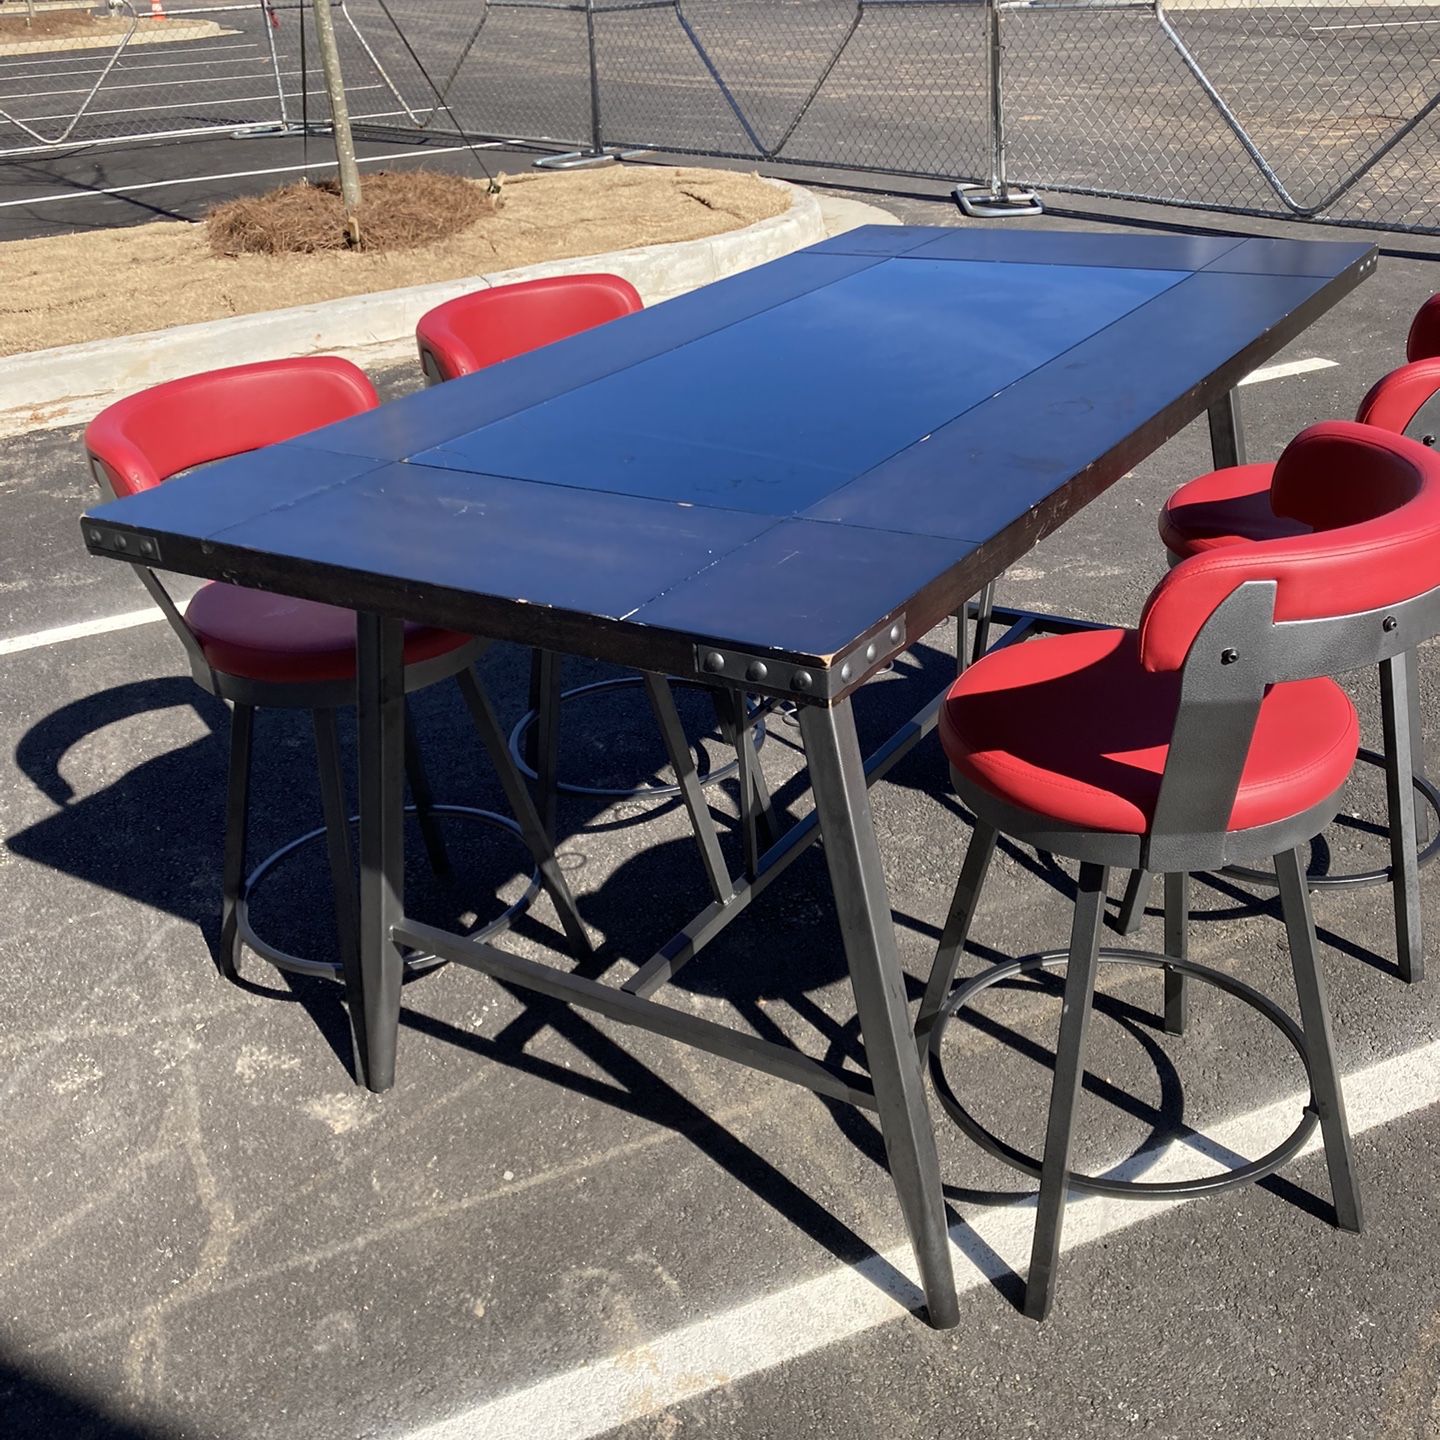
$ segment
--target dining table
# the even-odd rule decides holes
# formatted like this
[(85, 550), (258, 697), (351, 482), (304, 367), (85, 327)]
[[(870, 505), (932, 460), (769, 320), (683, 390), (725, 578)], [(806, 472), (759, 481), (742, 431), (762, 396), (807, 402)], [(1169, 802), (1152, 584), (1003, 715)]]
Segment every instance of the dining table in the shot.
[[(88, 511), (81, 532), (93, 555), (347, 606), (357, 613), (357, 756), (361, 873), (358, 953), (346, 958), (357, 1077), (375, 1091), (393, 1084), (405, 954), (422, 949), (518, 988), (659, 1034), (875, 1113), (933, 1326), (958, 1321), (946, 1203), (868, 789), (933, 729), (942, 696), (932, 696), (880, 747), (862, 755), (851, 704), (854, 692), (1190, 422), (1206, 416), (1217, 465), (1245, 459), (1235, 387), (1375, 271), (1378, 252), (1365, 241), (990, 225), (862, 227), (483, 371)], [(619, 985), (437, 928), (407, 915), (404, 891), (403, 624), (410, 620), (641, 670), (697, 834), (709, 902)], [(863, 1045), (864, 1065), (830, 1062), (655, 997), (683, 966), (736, 919), (816, 840), (822, 841)], [(742, 873), (729, 872), (671, 694), (669, 680), (706, 687), (725, 699), (737, 727), (747, 848)], [(747, 726), (780, 706), (797, 714), (813, 808), (784, 826), (766, 823)]]

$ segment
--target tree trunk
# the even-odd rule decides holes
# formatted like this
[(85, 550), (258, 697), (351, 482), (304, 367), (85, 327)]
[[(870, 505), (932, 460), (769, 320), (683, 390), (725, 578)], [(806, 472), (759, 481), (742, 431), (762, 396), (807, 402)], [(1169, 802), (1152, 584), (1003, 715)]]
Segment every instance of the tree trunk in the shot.
[(330, 0), (312, 0), (317, 40), (321, 56), (331, 115), (342, 201), (345, 212), (347, 232), (353, 245), (361, 243), (357, 212), (360, 202), (360, 183), (344, 85), (339, 59)]

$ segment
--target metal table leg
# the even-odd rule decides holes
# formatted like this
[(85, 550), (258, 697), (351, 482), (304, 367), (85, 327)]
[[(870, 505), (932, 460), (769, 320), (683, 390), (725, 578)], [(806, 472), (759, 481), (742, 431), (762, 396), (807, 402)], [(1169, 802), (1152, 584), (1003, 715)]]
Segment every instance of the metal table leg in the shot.
[(1246, 464), (1246, 453), (1238, 390), (1231, 390), (1208, 410), (1208, 419), (1213, 463), (1217, 470)]
[(393, 1086), (403, 964), (402, 952), (391, 931), (403, 918), (404, 721), (403, 629), (401, 621), (362, 612), (357, 617), (357, 702), (360, 847), (360, 936), (358, 975), (347, 965), (346, 983), (358, 1081), (377, 1093)]
[(928, 1112), (920, 1063), (911, 1029), (888, 896), (850, 702), (847, 698), (832, 708), (801, 706), (799, 719), (867, 1060), (874, 1087), (889, 1166), (917, 1260), (931, 1324), (944, 1329), (958, 1324), (958, 1309), (935, 1139)]

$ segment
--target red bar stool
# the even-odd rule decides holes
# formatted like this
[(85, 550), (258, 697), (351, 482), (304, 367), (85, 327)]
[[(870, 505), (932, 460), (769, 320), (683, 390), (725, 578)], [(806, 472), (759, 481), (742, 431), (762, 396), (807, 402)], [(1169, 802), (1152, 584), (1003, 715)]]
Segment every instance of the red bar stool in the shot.
[(1421, 306), (1414, 317), (1407, 338), (1406, 359), (1412, 361), (1440, 356), (1440, 293), (1433, 296)]
[(598, 273), (558, 276), (490, 288), (455, 298), (426, 312), (417, 323), (416, 335), (421, 365), (429, 384), (452, 380), (643, 309), (643, 301), (634, 286), (617, 275)]
[[(1032, 640), (988, 653), (956, 680), (940, 713), (940, 732), (957, 792), (977, 819), (916, 1024), (945, 1110), (985, 1149), (1040, 1180), (1039, 1205), (1025, 1300), (1026, 1314), (1042, 1319), (1050, 1308), (1067, 1190), (1157, 1198), (1211, 1190), (1270, 1174), (1297, 1153), (1319, 1120), (1339, 1227), (1358, 1231), (1361, 1213), (1302, 858), (1303, 848), (1334, 816), (1358, 750), (1358, 718), (1346, 693), (1328, 676), (1375, 663), (1390, 667), (1440, 629), (1440, 457), (1403, 437), (1349, 421), (1305, 430), (1285, 451), (1272, 478), (1277, 510), (1306, 524), (1304, 534), (1207, 551), (1180, 562), (1149, 596), (1138, 629), (1089, 630)], [(1267, 1155), (1220, 1176), (1150, 1183), (1071, 1173), (1071, 1141), (1097, 970), (1101, 958), (1163, 970), (1168, 1003), (1181, 976), (1217, 985), (1269, 1017), (1297, 1052), (1309, 1075), (1312, 1096), (1294, 1133)], [(1067, 972), (1043, 1156), (1036, 1161), (983, 1129), (959, 1101), (939, 1061), (945, 1023), (980, 991), (1012, 976), (1062, 965)], [(1273, 1001), (1229, 976), (1188, 961), (1185, 936), (1188, 874), (1271, 856), (1282, 899), (1300, 1011), (1298, 1027)], [(950, 992), (998, 833), (1081, 863), (1070, 948), (997, 965)], [(1166, 875), (1166, 953), (1099, 950), (1108, 869), (1117, 865)]]
[[(452, 380), (643, 309), (643, 301), (632, 284), (613, 274), (594, 273), (553, 277), (496, 287), (459, 297), (428, 311), (417, 323), (416, 334), (421, 366), (429, 384)], [(644, 684), (641, 675), (621, 676), (562, 690), (559, 655), (536, 650), (532, 663), (530, 706), (510, 734), (510, 752), (516, 764), (537, 786), (547, 827), (552, 826), (557, 792), (601, 798), (671, 798), (685, 793), (682, 784), (643, 783), (635, 786), (588, 785), (559, 780), (556, 770), (560, 703)], [(701, 784), (714, 785), (742, 772), (742, 810), (748, 862), (758, 859), (754, 828), (760, 822), (774, 835), (769, 796), (758, 764), (737, 759), (706, 774)], [(751, 736), (755, 752), (765, 743), (765, 715), (729, 690), (713, 691), (723, 738), (740, 752), (739, 735)], [(679, 733), (669, 686), (694, 683), (672, 677), (663, 691), (650, 691), (662, 730)]]
[[(349, 991), (358, 985), (358, 899), (352, 867), (336, 711), (354, 703), (356, 618), (344, 608), (216, 582), (206, 583), (182, 609), (147, 565), (135, 564), (137, 574), (184, 646), (196, 683), (233, 706), (230, 750), (219, 969), (234, 979), (243, 946), (284, 970), (343, 978)], [(342, 358), (314, 357), (242, 365), (162, 384), (108, 406), (86, 429), (84, 441), (94, 479), (112, 498), (136, 493), (203, 464), (279, 442), (379, 405), (378, 396), (363, 372)], [(571, 945), (588, 953), (590, 944), (526, 786), (513, 768), (498, 720), (471, 667), (484, 642), (463, 634), (424, 625), (405, 626), (405, 686), (407, 694), (453, 676), (501, 779), (514, 819), (472, 807), (434, 804), (407, 716), (406, 767), (417, 816), (432, 864), (441, 873), (448, 865), (436, 815), (464, 816), (517, 835), (531, 852), (537, 869), (525, 894), (485, 930), (495, 934), (527, 907), (542, 884), (551, 895)], [(255, 712), (261, 707), (310, 709), (320, 774), (323, 826), (282, 847), (246, 875), (248, 797)], [(288, 856), (324, 836), (332, 875), (341, 960), (339, 964), (292, 955), (256, 934), (248, 919), (248, 901), (258, 883)], [(406, 959), (412, 973), (443, 962), (417, 952)]]
[[(1309, 877), (1312, 889), (1387, 883), (1393, 890), (1398, 968), (1406, 982), (1423, 977), (1424, 951), (1419, 899), (1419, 869), (1440, 851), (1440, 828), (1428, 824), (1431, 812), (1440, 817), (1440, 792), (1426, 776), (1416, 657), (1412, 652), (1380, 671), (1383, 736), (1382, 751), (1363, 750), (1361, 757), (1385, 770), (1391, 863), (1385, 868), (1350, 874)], [(1302, 511), (1288, 511), (1273, 492), (1274, 465), (1259, 463), (1212, 472), (1181, 487), (1168, 499), (1159, 516), (1159, 533), (1174, 562), (1216, 548), (1310, 533)], [(1359, 405), (1357, 421), (1398, 433), (1409, 433), (1429, 446), (1435, 439), (1421, 413), (1440, 390), (1440, 358), (1417, 359), (1382, 378)], [(1432, 300), (1416, 317), (1408, 348), (1414, 351), (1433, 341), (1440, 348), (1440, 310)], [(1229, 872), (1254, 883), (1275, 884), (1272, 873), (1242, 866)], [(1414, 801), (1417, 792), (1427, 804), (1423, 826)]]

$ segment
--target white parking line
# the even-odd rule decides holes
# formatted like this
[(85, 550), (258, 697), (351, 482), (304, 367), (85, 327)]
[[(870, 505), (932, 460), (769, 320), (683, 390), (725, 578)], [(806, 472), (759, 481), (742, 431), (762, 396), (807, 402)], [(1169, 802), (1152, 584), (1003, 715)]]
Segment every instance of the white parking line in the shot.
[[(334, 169), (333, 160), (179, 178), (103, 188), (78, 190), (26, 198), (0, 201), (0, 208), (20, 205), (29, 206), (75, 200), (92, 200), (99, 196), (114, 195), (126, 196), (154, 189), (322, 169)], [(412, 150), (357, 157), (357, 163), (389, 162), (400, 159), (463, 152), (473, 148), (479, 150), (500, 148), (505, 142), (495, 141), (474, 144), (419, 148)]]
[[(88, 112), (89, 118), (129, 114), (142, 114), (180, 109), (194, 110), (200, 107), (194, 99), (183, 102), (92, 110)], [(274, 101), (276, 92), (272, 90), (262, 95), (216, 99), (205, 102), (205, 109), (219, 109), (226, 106)], [(68, 114), (35, 116), (29, 115), (15, 117), (31, 123), (69, 119)], [(346, 87), (347, 95), (384, 88), (379, 82), (372, 84)], [(305, 92), (309, 98), (323, 98), (325, 93), (317, 88)], [(301, 100), (301, 91), (285, 91), (285, 99)], [(233, 121), (225, 124), (237, 124), (241, 122)], [(242, 77), (247, 79), (259, 77)]]
[[(920, 1302), (908, 1244), (857, 1267), (838, 1267), (820, 1276), (673, 1331), (619, 1355), (598, 1360), (409, 1433), (404, 1440), (586, 1440), (898, 1319)], [(1440, 1041), (1353, 1073), (1344, 1084), (1352, 1132), (1359, 1135), (1440, 1102)], [(1307, 1097), (1297, 1095), (1259, 1108), (1215, 1128), (1209, 1137), (1167, 1148), (1158, 1164), (1143, 1159), (1121, 1169), (1150, 1178), (1194, 1172), (1194, 1151), (1233, 1165), (1235, 1156), (1257, 1156), (1284, 1136)], [(994, 1208), (951, 1232), (960, 1291), (974, 1291), (1028, 1259), (1034, 1207), (1032, 1201)], [(1068, 1252), (1129, 1228), (1188, 1201), (1132, 1201), (1092, 1196), (1067, 1206), (1064, 1247)], [(1296, 1210), (1294, 1214), (1296, 1249), (1307, 1246), (1307, 1232), (1318, 1222)], [(1241, 1263), (1233, 1255), (1219, 1257), (1218, 1264)]]
[(1308, 28), (1313, 32), (1363, 30), (1386, 28), (1401, 28), (1440, 25), (1440, 19), (1412, 19), (1406, 20), (1367, 22), (1359, 22), (1340, 24), (1313, 25)]
[(1280, 363), (1255, 370), (1238, 383), (1242, 386), (1249, 385), (1311, 372), (1338, 367), (1338, 361), (1315, 357), (1294, 361)]
[[(213, 85), (216, 77), (211, 74), (197, 77), (114, 84), (107, 84), (105, 93), (126, 89), (144, 89), (158, 91), (179, 86)], [(91, 87), (82, 86), (74, 88), (36, 92), (18, 92), (5, 97), (6, 103), (27, 98), (42, 98), (63, 95), (87, 94)], [(245, 74), (223, 77), (228, 80), (247, 83), (258, 78), (254, 75)], [(282, 78), (300, 76), (303, 72), (297, 69), (292, 71), (281, 71)], [(250, 60), (228, 63), (260, 64), (264, 58), (257, 56)]]
[[(76, 52), (68, 52), (60, 55), (40, 58), (0, 60), (0, 78), (9, 79), (26, 78), (27, 71), (20, 68), (41, 65), (73, 65), (78, 57)], [(237, 42), (233, 44), (187, 48), (177, 46), (164, 52), (169, 56), (203, 54), (207, 60), (220, 50), (260, 50), (257, 42)], [(114, 66), (115, 71), (161, 68), (161, 64), (146, 64), (122, 57)], [(99, 74), (104, 71), (105, 65), (90, 65), (82, 70), (51, 72), (64, 73)], [(180, 63), (171, 58), (164, 62), (165, 65)]]
[(89, 636), (132, 628), (161, 621), (166, 617), (155, 606), (145, 609), (61, 626), (8, 638), (0, 638), (0, 656), (9, 655)]

